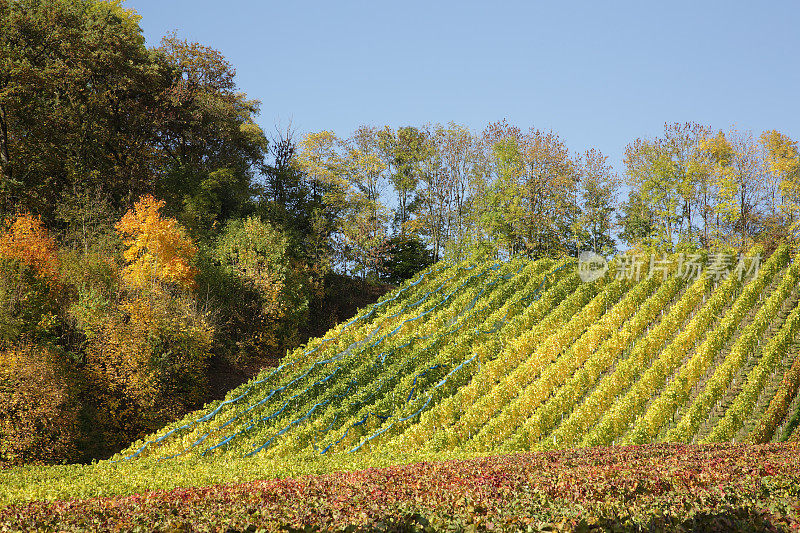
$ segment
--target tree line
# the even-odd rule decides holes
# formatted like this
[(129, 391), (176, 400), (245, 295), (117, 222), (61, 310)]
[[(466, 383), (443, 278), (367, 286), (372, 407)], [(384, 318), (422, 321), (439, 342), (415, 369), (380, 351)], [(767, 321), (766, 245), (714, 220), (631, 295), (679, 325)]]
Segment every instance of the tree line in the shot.
[(587, 249), (608, 256), (623, 248), (645, 247), (668, 252), (733, 244), (742, 250), (757, 241), (793, 238), (797, 235), (800, 165), (797, 142), (774, 129), (757, 135), (733, 128), (723, 131), (695, 123), (665, 124), (661, 136), (633, 140), (625, 149), (624, 170), (621, 178), (604, 154), (593, 148), (578, 154), (571, 153), (557, 133), (530, 129), (526, 131), (501, 121), (477, 133), (455, 123), (398, 128), (362, 126), (346, 138), (327, 131), (308, 134), (298, 143), (297, 165), (307, 174), (337, 190), (336, 201), (342, 216), (332, 253), (338, 267), (353, 274), (379, 276), (384, 245), (389, 239), (419, 240), (435, 260), (480, 255), (499, 258), (521, 253), (532, 257), (574, 255)]

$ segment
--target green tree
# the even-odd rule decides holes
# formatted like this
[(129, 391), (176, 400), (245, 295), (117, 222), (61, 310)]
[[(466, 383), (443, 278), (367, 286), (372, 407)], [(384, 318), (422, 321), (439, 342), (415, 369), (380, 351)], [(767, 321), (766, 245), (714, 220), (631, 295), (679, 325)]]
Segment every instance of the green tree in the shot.
[(708, 129), (696, 123), (665, 124), (663, 136), (651, 139), (637, 139), (626, 147), (625, 159), (627, 183), (651, 207), (656, 229), (651, 244), (672, 249), (680, 243), (695, 245), (698, 237), (695, 232), (695, 215), (700, 215), (704, 221), (703, 236), (707, 235), (710, 209), (709, 204), (711, 191), (704, 167), (700, 164), (699, 143)]
[(418, 237), (411, 235), (399, 235), (387, 240), (388, 256), (382, 264), (382, 279), (389, 283), (397, 285), (410, 278), (433, 263), (434, 259), (432, 253)]
[(349, 196), (349, 207), (342, 224), (343, 243), (348, 260), (354, 263), (354, 272), (363, 277), (367, 277), (376, 274), (385, 251), (384, 243), (386, 239), (390, 213), (382, 201), (381, 196), (384, 188), (386, 164), (381, 155), (378, 129), (361, 125), (345, 144), (347, 172), (350, 185), (353, 190)]
[(651, 244), (656, 228), (655, 216), (650, 206), (643, 200), (638, 191), (634, 190), (629, 193), (627, 201), (623, 202), (620, 207), (617, 215), (618, 219), (617, 223), (621, 229), (619, 237), (624, 243), (631, 247), (641, 243)]
[(48, 222), (53, 222), (53, 206), (58, 205), (63, 193), (75, 186), (108, 191), (117, 202), (134, 199), (146, 190), (154, 163), (151, 147), (157, 143), (157, 130), (152, 127), (152, 113), (158, 106), (158, 96), (169, 83), (169, 73), (159, 65), (155, 55), (146, 49), (135, 12), (123, 9), (118, 3), (83, 0), (0, 0), (0, 155), (0, 209), (7, 212), (15, 205), (45, 215)]
[(586, 245), (596, 253), (611, 254), (615, 248), (612, 234), (613, 218), (620, 181), (618, 177), (608, 162), (608, 158), (596, 149), (590, 149), (583, 154), (579, 186), (580, 217), (578, 225), (587, 238)]
[(379, 144), (386, 166), (389, 171), (389, 179), (397, 195), (398, 203), (398, 211), (395, 217), (394, 224), (400, 234), (405, 235), (407, 224), (410, 220), (415, 207), (413, 203), (418, 185), (422, 172), (421, 166), (427, 155), (426, 137), (425, 133), (416, 127), (406, 126), (398, 128), (396, 132), (387, 126), (382, 130), (378, 132)]
[(479, 139), (466, 127), (451, 122), (444, 126), (436, 125), (437, 144), (445, 171), (449, 177), (447, 183), (449, 187), (447, 229), (445, 246), (451, 256), (458, 260), (463, 259), (469, 250), (480, 238), (473, 212), (473, 205), (484, 184), (485, 159)]
[(150, 193), (167, 200), (170, 211), (198, 233), (206, 234), (218, 223), (246, 208), (252, 193), (251, 183), (266, 147), (265, 137), (253, 120), (259, 106), (236, 89), (233, 69), (216, 50), (168, 36), (157, 49), (147, 50), (136, 12), (122, 8), (120, 2), (96, 0), (0, 0), (0, 212), (8, 213), (18, 207), (41, 214), (50, 226), (57, 222), (63, 232), (85, 235), (88, 220), (105, 210), (94, 202), (108, 202), (112, 220), (140, 196)]
[(659, 140), (637, 140), (626, 148), (625, 162), (627, 169), (628, 185), (636, 191), (642, 202), (649, 206), (655, 221), (653, 240), (650, 244), (672, 250), (676, 243), (680, 225), (682, 221), (680, 207), (680, 196), (679, 192), (680, 174), (669, 153), (664, 150)]
[(572, 233), (578, 213), (577, 190), (579, 176), (578, 167), (561, 139), (554, 133), (531, 129), (526, 132), (503, 123), (489, 125), (484, 134), (484, 143), (489, 152), (488, 158), (491, 163), (492, 180), (486, 189), (488, 200), (483, 202), (481, 217), (490, 241), (497, 240), (509, 254), (522, 253), (534, 257), (560, 254), (575, 248)]

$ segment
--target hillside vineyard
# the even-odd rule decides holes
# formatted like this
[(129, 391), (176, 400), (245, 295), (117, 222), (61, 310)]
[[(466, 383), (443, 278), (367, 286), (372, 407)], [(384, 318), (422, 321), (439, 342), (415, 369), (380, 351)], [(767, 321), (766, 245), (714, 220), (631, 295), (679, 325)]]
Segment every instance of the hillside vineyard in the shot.
[(692, 277), (673, 260), (672, 267), (626, 274), (617, 263), (596, 281), (582, 282), (575, 259), (516, 259), (506, 262), (436, 264), (360, 314), (290, 354), (275, 368), (265, 368), (255, 380), (115, 456), (116, 462), (148, 457), (176, 460), (183, 457), (248, 456), (298, 457), (350, 453), (415, 450), (511, 451), (561, 449), (567, 447), (660, 442), (766, 442), (798, 439), (800, 365), (797, 337), (800, 320), (798, 284), (800, 265), (785, 245), (766, 256), (756, 247), (736, 261), (760, 266), (742, 271), (705, 268)]

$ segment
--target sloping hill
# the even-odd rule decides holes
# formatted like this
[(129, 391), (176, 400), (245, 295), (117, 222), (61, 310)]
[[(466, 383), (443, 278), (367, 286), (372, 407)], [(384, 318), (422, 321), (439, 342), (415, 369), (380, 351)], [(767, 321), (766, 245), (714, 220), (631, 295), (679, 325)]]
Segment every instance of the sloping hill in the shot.
[(632, 279), (610, 272), (594, 282), (581, 282), (574, 259), (487, 263), (437, 264), (346, 323), (288, 355), (279, 367), (264, 370), (256, 379), (230, 392), (228, 396), (119, 454), (115, 460), (227, 455), (297, 457), (344, 453), (417, 450), (509, 451), (657, 441), (698, 442), (789, 439), (797, 432), (799, 360), (798, 349), (800, 263), (791, 260), (787, 246), (781, 246), (750, 275), (719, 277), (707, 268), (697, 279), (674, 272)]

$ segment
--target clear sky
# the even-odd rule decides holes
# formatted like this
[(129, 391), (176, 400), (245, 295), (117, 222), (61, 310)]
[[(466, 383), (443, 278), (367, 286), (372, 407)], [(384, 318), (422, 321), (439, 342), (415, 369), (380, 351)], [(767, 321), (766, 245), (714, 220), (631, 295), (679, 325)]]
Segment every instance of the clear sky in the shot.
[(503, 117), (515, 125), (557, 131), (573, 151), (596, 147), (611, 157), (619, 171), (625, 145), (637, 137), (659, 135), (665, 122), (693, 121), (724, 129), (734, 124), (740, 129), (778, 129), (798, 140), (800, 130), (800, 2), (694, 2), (690, 1), (634, 2), (444, 2), (434, 1), (370, 2), (127, 0), (126, 7), (137, 9), (149, 45), (155, 45), (169, 31), (220, 50), (237, 69), (239, 87), (262, 102), (261, 126), (270, 131), (277, 120), (285, 125), (290, 119), (299, 133), (328, 129), (344, 136), (361, 124), (401, 126), (454, 120), (475, 130)]

